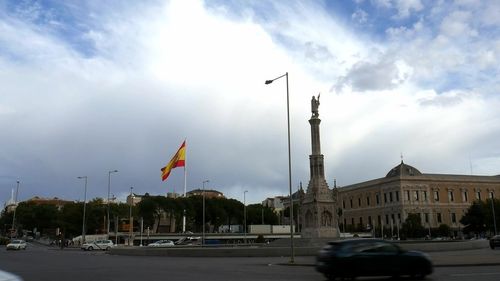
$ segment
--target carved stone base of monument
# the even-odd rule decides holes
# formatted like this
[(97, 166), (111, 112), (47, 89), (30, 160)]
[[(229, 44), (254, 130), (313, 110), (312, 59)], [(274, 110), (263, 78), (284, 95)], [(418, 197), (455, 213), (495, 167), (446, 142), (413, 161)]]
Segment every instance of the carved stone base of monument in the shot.
[(304, 224), (302, 228), (301, 235), (304, 238), (338, 238), (340, 235), (337, 224), (335, 208), (336, 202), (333, 191), (329, 189), (325, 180), (323, 179), (315, 179), (310, 181), (308, 188), (301, 205), (301, 212), (303, 215), (303, 220)]

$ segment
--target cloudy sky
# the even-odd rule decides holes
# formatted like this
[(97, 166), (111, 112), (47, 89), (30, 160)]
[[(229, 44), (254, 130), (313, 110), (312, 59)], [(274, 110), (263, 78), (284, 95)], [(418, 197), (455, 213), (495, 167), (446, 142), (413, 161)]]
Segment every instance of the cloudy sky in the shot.
[(310, 98), (321, 92), (320, 108), (322, 148), (325, 160), (327, 182), (332, 186), (334, 179), (342, 186), (385, 176), (401, 159), (425, 173), (499, 175), (500, 170), (500, 7), (497, 0), (415, 0), (269, 1), (176, 0), (124, 1), (0, 0), (0, 204), (9, 200), (16, 181), (20, 180), (19, 201), (36, 196), (83, 200), (84, 184), (77, 176), (88, 176), (88, 198), (107, 197), (108, 170), (120, 170), (111, 176), (111, 193), (122, 199), (132, 186), (137, 193), (163, 194), (183, 190), (183, 168), (174, 169), (166, 182), (161, 181), (160, 170), (170, 159), (183, 141), (187, 140), (187, 189), (201, 188), (203, 180), (210, 180), (207, 188), (220, 190), (228, 197), (243, 201), (244, 189), (248, 203), (260, 202), (267, 197), (288, 194), (288, 170), (286, 116), (286, 81), (282, 78), (267, 86), (263, 82), (289, 72), (292, 167), (293, 188), (309, 182)]

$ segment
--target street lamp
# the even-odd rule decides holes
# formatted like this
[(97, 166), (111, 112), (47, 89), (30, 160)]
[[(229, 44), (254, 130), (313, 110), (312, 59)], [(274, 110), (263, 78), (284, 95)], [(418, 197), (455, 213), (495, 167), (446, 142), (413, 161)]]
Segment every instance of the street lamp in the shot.
[(119, 171), (118, 170), (114, 170), (112, 171), (108, 171), (108, 185), (107, 202), (107, 239), (109, 239), (110, 225), (110, 177), (111, 173), (115, 173)]
[[(15, 230), (15, 220), (16, 216), (17, 202), (19, 188), (20, 182), (21, 181), (17, 180), (16, 195), (15, 193), (14, 203), (14, 207), (13, 218), (12, 225), (11, 240)], [(16, 234), (17, 236), (17, 231)]]
[[(133, 187), (130, 187), (130, 200), (129, 217), (129, 235), (128, 244), (130, 247), (132, 236), (133, 225), (132, 218), (132, 211), (133, 199), (133, 195), (132, 190), (133, 192)], [(132, 244), (133, 246), (133, 243)]]
[(287, 103), (287, 117), (288, 139), (288, 162), (289, 184), (290, 207), (290, 232), (291, 248), (291, 252), (290, 263), (294, 263), (294, 251), (293, 228), (293, 207), (292, 190), (292, 186), (291, 163), (291, 156), (290, 133), (290, 125), (289, 94), (288, 75), (287, 71), (285, 74), (271, 80), (266, 80), (264, 84), (270, 84), (276, 80), (286, 76)]
[(202, 218), (203, 216), (202, 221), (202, 246), (204, 246), (205, 242), (205, 183), (207, 183), (210, 181), (208, 180), (204, 180), (202, 183), (203, 188), (202, 197), (203, 197), (202, 202)]
[(86, 211), (86, 202), (87, 184), (87, 176), (79, 176), (78, 179), (85, 179), (84, 192), (84, 203), (83, 214), (82, 231), (82, 241), (81, 239), (82, 246), (85, 242), (85, 229)]
[(494, 194), (492, 191), (490, 194), (491, 199), (490, 197), (491, 203), (492, 211), (494, 227), (494, 235), (498, 234), (497, 233), (496, 217), (495, 215), (494, 198)]
[(247, 243), (247, 230), (246, 213), (246, 193), (249, 191), (245, 190), (244, 193), (244, 241), (246, 245)]

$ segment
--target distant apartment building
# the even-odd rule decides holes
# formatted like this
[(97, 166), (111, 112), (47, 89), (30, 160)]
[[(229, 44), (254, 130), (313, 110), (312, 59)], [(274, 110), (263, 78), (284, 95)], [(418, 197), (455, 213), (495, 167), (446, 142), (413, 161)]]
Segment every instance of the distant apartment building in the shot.
[(286, 196), (278, 196), (271, 198), (266, 198), (263, 202), (262, 200), (262, 205), (265, 207), (271, 208), (275, 210), (277, 212), (282, 211), (284, 208), (284, 202), (288, 200), (288, 197)]
[(500, 175), (494, 176), (431, 174), (422, 173), (417, 169), (400, 161), (401, 164), (391, 169), (385, 177), (342, 187), (337, 189), (337, 206), (342, 209), (342, 214), (339, 220), (339, 224), (347, 229), (361, 228), (370, 229), (374, 227), (396, 228), (402, 224), (410, 213), (419, 215), (423, 226), (427, 228), (436, 228), (441, 224), (445, 224), (451, 227), (456, 236), (464, 226), (459, 223), (474, 200), (484, 200), (488, 198), (500, 198)]

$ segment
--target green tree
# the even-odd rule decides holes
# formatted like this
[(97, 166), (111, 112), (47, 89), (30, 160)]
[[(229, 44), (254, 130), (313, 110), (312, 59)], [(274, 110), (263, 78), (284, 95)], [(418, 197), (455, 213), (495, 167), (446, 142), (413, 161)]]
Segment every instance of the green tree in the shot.
[(420, 216), (418, 214), (410, 213), (409, 212), (408, 216), (402, 226), (402, 232), (406, 238), (419, 238), (423, 236), (424, 236), (424, 232), (425, 230), (423, 226), (422, 225)]
[(480, 201), (475, 201), (468, 209), (465, 215), (461, 218), (460, 223), (465, 225), (464, 230), (465, 233), (471, 233), (480, 234), (486, 230), (486, 211), (484, 202)]
[(445, 224), (440, 224), (436, 231), (436, 235), (442, 237), (449, 237), (451, 232), (451, 227)]
[(57, 207), (53, 205), (37, 204), (28, 201), (19, 203), (16, 209), (16, 223), (21, 229), (33, 231), (35, 228), (43, 234), (48, 231), (57, 227), (57, 218), (58, 212)]

